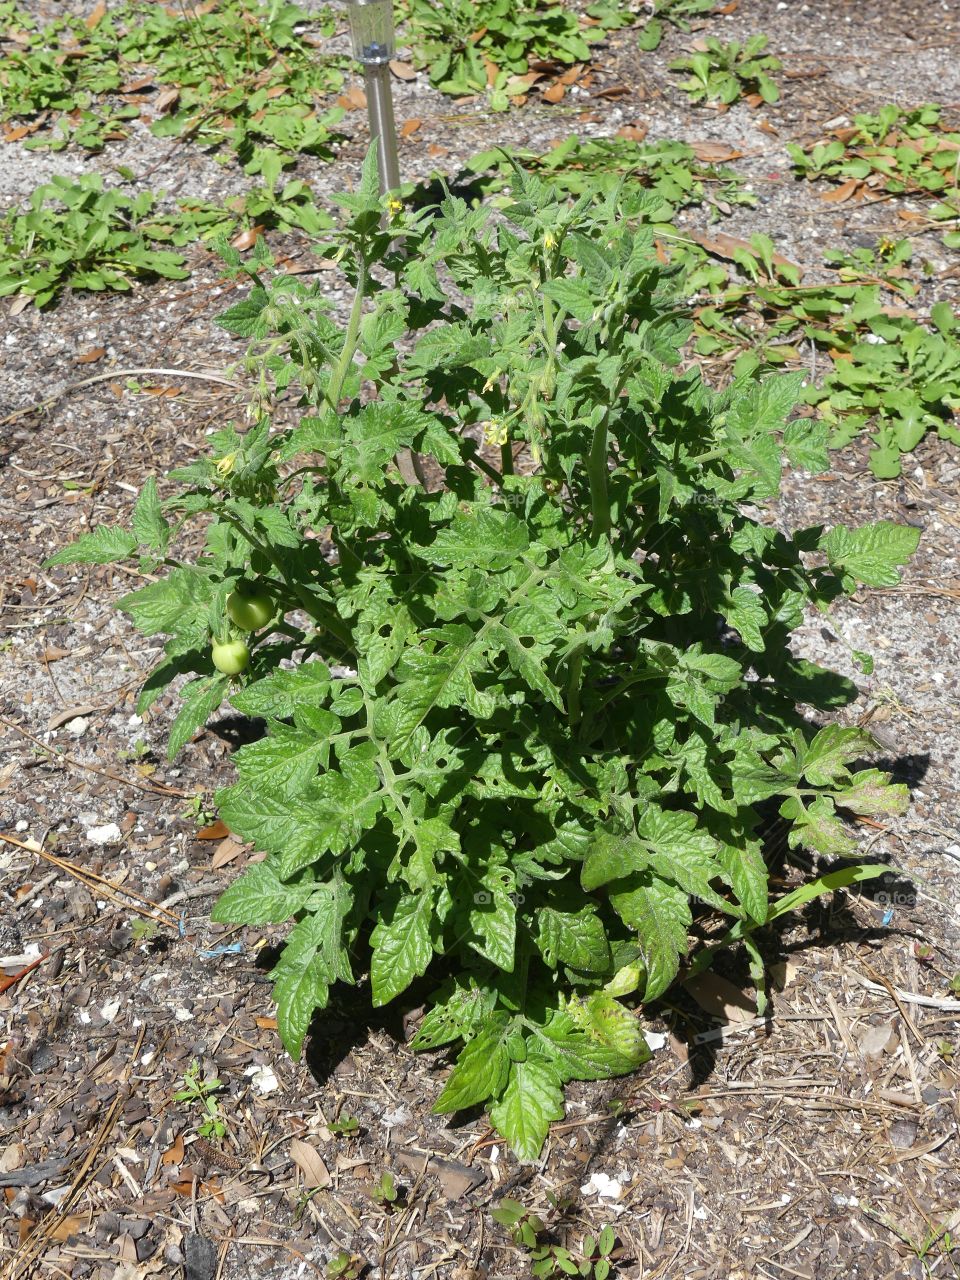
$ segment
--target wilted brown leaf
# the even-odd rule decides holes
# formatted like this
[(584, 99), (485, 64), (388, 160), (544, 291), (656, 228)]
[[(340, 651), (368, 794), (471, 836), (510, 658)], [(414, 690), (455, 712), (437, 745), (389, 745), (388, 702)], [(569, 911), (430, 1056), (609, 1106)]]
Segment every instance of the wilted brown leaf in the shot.
[(559, 103), (565, 95), (566, 89), (563, 84), (558, 82), (551, 85), (544, 90), (542, 94), (543, 99), (552, 104)]
[(303, 1173), (305, 1186), (309, 1188), (323, 1188), (331, 1185), (332, 1180), (325, 1164), (319, 1153), (310, 1145), (300, 1139), (295, 1138), (291, 1141), (290, 1154), (293, 1161)]
[(169, 86), (159, 92), (153, 101), (153, 105), (156, 110), (162, 112), (175, 104), (179, 97), (180, 91), (177, 86)]
[(152, 84), (155, 77), (151, 74), (147, 74), (131, 80), (122, 86), (117, 92), (122, 95), (127, 95), (136, 93), (140, 90)]
[(218, 845), (211, 860), (211, 868), (218, 869), (227, 865), (238, 857), (243, 850), (244, 846), (229, 835)]
[(85, 20), (85, 24), (88, 30), (94, 30), (102, 20), (106, 14), (107, 8), (105, 0), (98, 0), (98, 2)]
[(43, 652), (42, 657), (42, 661), (49, 664), (70, 656), (72, 650), (54, 646), (48, 646)]
[(263, 224), (258, 224), (252, 227), (238, 233), (230, 242), (233, 247), (240, 251), (246, 251), (253, 248), (257, 241), (264, 232), (265, 228)]
[(413, 65), (409, 63), (394, 59), (389, 62), (389, 66), (394, 75), (404, 81), (410, 81), (416, 79), (417, 72)]
[(639, 143), (643, 142), (648, 132), (648, 128), (645, 124), (625, 125), (618, 130), (616, 136), (623, 139), (633, 141)]
[(707, 140), (689, 143), (697, 159), (705, 163), (719, 163), (736, 159), (742, 157), (743, 152), (726, 144)]
[(75, 362), (79, 364), (86, 364), (95, 362), (101, 359), (106, 353), (106, 349), (102, 346), (93, 348), (75, 358)]
[(703, 1010), (724, 1022), (732, 1024), (752, 1022), (758, 1014), (754, 1000), (728, 980), (711, 972), (705, 972), (684, 984), (687, 991)]
[(412, 118), (405, 121), (400, 128), (400, 137), (404, 139), (410, 137), (414, 134), (422, 127), (423, 121), (419, 118)]
[(337, 99), (338, 105), (347, 110), (358, 110), (365, 109), (367, 104), (366, 94), (359, 84), (353, 84)]
[(231, 834), (225, 823), (222, 820), (218, 819), (211, 824), (200, 829), (197, 833), (196, 838), (200, 840), (222, 840)]
[[(756, 253), (748, 241), (718, 231), (709, 235), (692, 230), (686, 233), (709, 253), (715, 256), (734, 261), (736, 252), (743, 251), (753, 254)], [(802, 274), (801, 268), (796, 264), (774, 252), (771, 256), (774, 263), (782, 267), (792, 267)]]
[(182, 1135), (178, 1135), (174, 1141), (161, 1156), (161, 1163), (166, 1166), (180, 1165), (184, 1159), (185, 1151), (185, 1145)]
[(852, 177), (835, 188), (820, 194), (820, 201), (830, 203), (843, 203), (858, 195), (862, 186), (861, 180)]

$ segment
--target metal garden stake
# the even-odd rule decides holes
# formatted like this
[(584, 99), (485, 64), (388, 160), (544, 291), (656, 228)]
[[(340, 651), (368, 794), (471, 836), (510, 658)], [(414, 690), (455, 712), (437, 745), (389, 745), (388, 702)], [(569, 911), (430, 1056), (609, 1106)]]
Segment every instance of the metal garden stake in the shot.
[(378, 165), (381, 191), (384, 195), (400, 186), (397, 137), (388, 62), (393, 58), (395, 42), (393, 15), (393, 0), (347, 0), (354, 56), (363, 66), (371, 136), (377, 139)]

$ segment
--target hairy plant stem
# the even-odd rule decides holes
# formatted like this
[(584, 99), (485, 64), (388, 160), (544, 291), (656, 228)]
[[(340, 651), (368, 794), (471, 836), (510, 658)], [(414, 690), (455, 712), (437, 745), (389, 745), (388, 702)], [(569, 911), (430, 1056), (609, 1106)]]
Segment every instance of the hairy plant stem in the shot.
[(596, 425), (587, 462), (592, 518), (592, 532), (596, 542), (610, 534), (611, 523), (607, 483), (608, 469), (608, 409)]
[(338, 363), (331, 379), (326, 388), (326, 398), (332, 409), (337, 413), (345, 381), (354, 359), (358, 347), (360, 327), (367, 280), (367, 267), (362, 255), (358, 261), (358, 279), (342, 351)]
[(568, 719), (571, 731), (576, 729), (580, 721), (581, 716), (580, 703), (580, 688), (586, 639), (578, 644), (571, 654), (568, 660), (567, 693), (567, 709)]

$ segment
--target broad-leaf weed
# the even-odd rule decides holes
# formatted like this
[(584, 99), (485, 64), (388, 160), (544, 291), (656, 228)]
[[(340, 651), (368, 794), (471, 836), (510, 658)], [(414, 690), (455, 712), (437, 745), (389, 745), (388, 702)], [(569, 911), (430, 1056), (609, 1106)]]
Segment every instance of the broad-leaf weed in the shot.
[(669, 65), (671, 70), (691, 73), (679, 86), (692, 101), (730, 105), (741, 97), (755, 95), (758, 102), (776, 103), (779, 99), (779, 89), (770, 74), (780, 69), (782, 64), (776, 57), (764, 53), (768, 41), (765, 35), (759, 34), (749, 38), (744, 44), (734, 40), (725, 44), (714, 37), (707, 37), (692, 54), (673, 60)]
[(404, 36), (410, 45), (415, 66), (426, 68), (432, 84), (445, 93), (460, 95), (480, 92), (492, 85), (492, 104), (505, 110), (511, 97), (525, 92), (529, 85), (510, 81), (528, 71), (531, 59), (547, 63), (571, 64), (590, 60), (590, 44), (610, 29), (629, 20), (630, 15), (614, 5), (597, 6), (593, 25), (582, 24), (575, 13), (560, 0), (422, 0), (403, 0)]
[(0, 221), (0, 297), (16, 294), (32, 297), (39, 308), (53, 300), (64, 287), (89, 290), (129, 290), (133, 278), (157, 276), (182, 280), (189, 275), (181, 255), (159, 248), (142, 224), (155, 208), (155, 198), (147, 192), (131, 197), (116, 189), (104, 190), (101, 176), (89, 173), (74, 180), (59, 176), (33, 190), (28, 209), (12, 209)]

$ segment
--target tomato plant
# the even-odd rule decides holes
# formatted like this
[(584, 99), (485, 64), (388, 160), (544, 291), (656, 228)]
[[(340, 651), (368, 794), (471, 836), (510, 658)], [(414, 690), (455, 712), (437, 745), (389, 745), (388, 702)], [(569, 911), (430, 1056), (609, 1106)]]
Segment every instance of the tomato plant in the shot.
[[(521, 1158), (533, 1159), (563, 1108), (564, 1082), (632, 1072), (648, 1052), (632, 1004), (657, 1000), (683, 972), (704, 967), (718, 944), (745, 947), (762, 996), (763, 959), (757, 931), (815, 896), (880, 871), (841, 864), (771, 901), (762, 829), (778, 813), (801, 863), (856, 856), (857, 842), (842, 815), (898, 812), (907, 791), (860, 760), (875, 747), (866, 730), (829, 723), (829, 713), (857, 696), (854, 683), (793, 654), (789, 638), (809, 607), (826, 609), (861, 585), (890, 586), (917, 544), (918, 530), (888, 523), (785, 532), (756, 512), (777, 493), (783, 460), (814, 471), (827, 467), (825, 424), (789, 415), (802, 390), (798, 375), (740, 379), (719, 393), (677, 363), (690, 326), (643, 220), (643, 192), (568, 202), (522, 171), (497, 210), (446, 197), (437, 208), (395, 216), (385, 231), (372, 154), (357, 191), (343, 196), (339, 259), (355, 293), (346, 325), (335, 324), (320, 286), (274, 268), (262, 240), (246, 262), (225, 248), (230, 269), (252, 286), (221, 323), (249, 344), (248, 366), (261, 380), (250, 427), (216, 433), (211, 451), (174, 473), (166, 502), (147, 484), (128, 528), (99, 528), (53, 557), (52, 564), (133, 558), (157, 578), (119, 602), (143, 633), (167, 635), (165, 656), (139, 699), (143, 712), (175, 678), (190, 675), (170, 737), (175, 752), (228, 695), (236, 711), (265, 720), (266, 736), (235, 751), (236, 781), (217, 795), (222, 820), (266, 855), (228, 887), (213, 911), (220, 922), (294, 922), (274, 973), (280, 1037), (296, 1056), (333, 984), (367, 976), (374, 1006), (402, 998), (420, 978), (435, 989), (413, 1045), (458, 1054), (435, 1109), (447, 1113), (481, 1104)], [(238, 688), (209, 668), (209, 636), (223, 634), (226, 597), (248, 576), (291, 608), (259, 636)], [(192, 516), (202, 518), (207, 546), (194, 564), (176, 560), (173, 535)], [(302, 414), (293, 426), (271, 423), (271, 397), (300, 384)]]

